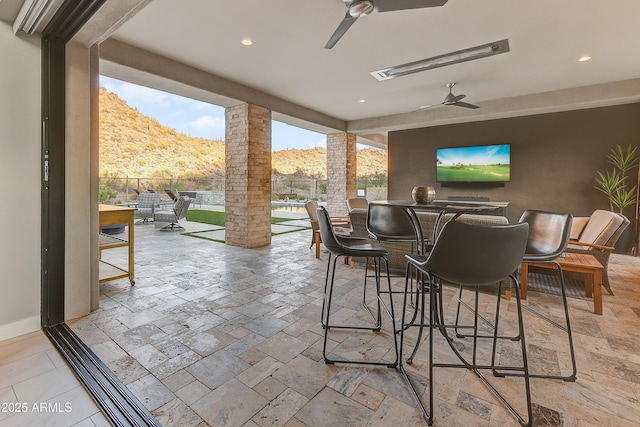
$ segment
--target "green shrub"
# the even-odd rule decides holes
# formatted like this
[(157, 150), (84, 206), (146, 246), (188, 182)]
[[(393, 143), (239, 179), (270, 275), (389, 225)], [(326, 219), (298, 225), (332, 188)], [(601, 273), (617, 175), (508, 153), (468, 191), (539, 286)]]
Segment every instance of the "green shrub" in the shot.
[(99, 187), (99, 200), (102, 204), (103, 203), (107, 202), (117, 196), (117, 192), (110, 187), (106, 184), (102, 182), (100, 182)]

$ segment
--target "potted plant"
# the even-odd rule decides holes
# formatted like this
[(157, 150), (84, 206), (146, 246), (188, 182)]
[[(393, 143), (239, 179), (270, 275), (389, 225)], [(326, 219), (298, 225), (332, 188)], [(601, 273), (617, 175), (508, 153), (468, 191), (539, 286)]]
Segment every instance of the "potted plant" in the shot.
[[(620, 145), (616, 145), (607, 156), (607, 162), (612, 165), (612, 168), (604, 172), (597, 171), (596, 182), (596, 188), (607, 196), (611, 211), (622, 214), (625, 208), (635, 205), (635, 209), (633, 221), (633, 227), (629, 227), (625, 232), (627, 236), (627, 242), (620, 241), (621, 252), (626, 253), (631, 249), (637, 249), (638, 221), (638, 195), (640, 188), (640, 170), (638, 171), (636, 185), (632, 187), (627, 182), (631, 171), (638, 166), (639, 161), (638, 152), (638, 147), (635, 145), (628, 145), (625, 151)], [(619, 239), (623, 241), (623, 236)]]

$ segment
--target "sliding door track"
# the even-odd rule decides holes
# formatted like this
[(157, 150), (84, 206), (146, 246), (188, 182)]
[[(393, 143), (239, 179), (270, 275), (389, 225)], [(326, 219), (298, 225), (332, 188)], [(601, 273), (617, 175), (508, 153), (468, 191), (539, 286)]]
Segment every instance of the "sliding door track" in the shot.
[(127, 388), (107, 367), (98, 357), (66, 324), (62, 323), (54, 326), (44, 326), (43, 330), (63, 357), (106, 416), (114, 426), (126, 427), (131, 426), (146, 426), (161, 427), (161, 425), (153, 416)]

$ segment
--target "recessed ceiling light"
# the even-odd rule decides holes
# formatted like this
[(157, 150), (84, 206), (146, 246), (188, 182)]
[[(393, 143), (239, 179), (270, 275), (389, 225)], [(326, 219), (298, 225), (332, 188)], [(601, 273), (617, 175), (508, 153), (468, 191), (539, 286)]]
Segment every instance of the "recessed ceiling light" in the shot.
[(581, 62), (585, 62), (590, 60), (593, 58), (590, 56), (586, 55), (579, 58), (580, 63)]
[(240, 42), (244, 45), (247, 46), (251, 46), (253, 43), (253, 41), (249, 39), (244, 39)]
[(367, 101), (365, 99), (361, 99), (357, 102), (361, 103), (365, 103)]

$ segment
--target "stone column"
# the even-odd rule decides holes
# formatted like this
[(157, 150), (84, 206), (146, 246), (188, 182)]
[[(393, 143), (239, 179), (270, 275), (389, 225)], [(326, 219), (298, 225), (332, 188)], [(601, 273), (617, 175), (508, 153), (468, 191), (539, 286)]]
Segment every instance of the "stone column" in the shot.
[(333, 134), (327, 136), (327, 209), (332, 216), (347, 216), (347, 211), (345, 202), (346, 199), (356, 197), (357, 193), (356, 182), (357, 170), (356, 135), (345, 133)]
[(271, 244), (271, 110), (251, 104), (244, 104), (225, 109), (226, 130), (225, 145), (225, 215), (226, 219), (225, 232), (225, 244), (246, 248), (262, 247)]

